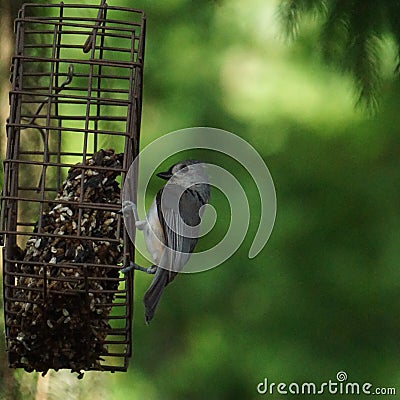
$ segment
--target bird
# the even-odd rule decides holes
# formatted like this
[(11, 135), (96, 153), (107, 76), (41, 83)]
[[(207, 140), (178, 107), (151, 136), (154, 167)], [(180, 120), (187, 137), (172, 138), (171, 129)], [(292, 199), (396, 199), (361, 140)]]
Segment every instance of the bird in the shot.
[(121, 211), (124, 216), (127, 210), (132, 209), (135, 220), (136, 229), (143, 231), (146, 245), (154, 264), (146, 269), (132, 262), (127, 267), (120, 269), (125, 274), (134, 269), (143, 271), (149, 274), (154, 274), (153, 280), (145, 293), (143, 300), (145, 311), (145, 321), (147, 326), (153, 318), (158, 304), (165, 287), (173, 281), (178, 273), (182, 271), (197, 243), (199, 235), (199, 228), (203, 211), (210, 198), (210, 187), (204, 163), (198, 160), (185, 160), (174, 164), (166, 171), (155, 174), (167, 182), (157, 193), (147, 213), (145, 220), (139, 220), (136, 204), (127, 200), (123, 202)]

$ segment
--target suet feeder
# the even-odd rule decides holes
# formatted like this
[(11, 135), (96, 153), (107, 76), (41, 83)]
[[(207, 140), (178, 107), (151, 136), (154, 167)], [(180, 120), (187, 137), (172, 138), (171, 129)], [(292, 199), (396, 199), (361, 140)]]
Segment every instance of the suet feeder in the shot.
[(134, 248), (124, 228), (121, 214), (121, 189), (128, 169), (138, 152), (141, 114), (145, 27), (145, 17), (142, 11), (127, 8), (110, 6), (103, 0), (100, 5), (74, 4), (24, 4), (16, 20), (16, 44), (11, 73), (10, 116), (7, 125), (7, 146), (4, 164), (4, 185), (1, 200), (1, 231), (3, 243), (3, 289), (7, 348), (10, 367), (45, 372), (50, 369), (70, 369), (79, 373), (87, 370), (126, 371), (131, 353), (131, 340), (133, 301), (133, 276), (120, 274), (120, 267), (133, 260)]

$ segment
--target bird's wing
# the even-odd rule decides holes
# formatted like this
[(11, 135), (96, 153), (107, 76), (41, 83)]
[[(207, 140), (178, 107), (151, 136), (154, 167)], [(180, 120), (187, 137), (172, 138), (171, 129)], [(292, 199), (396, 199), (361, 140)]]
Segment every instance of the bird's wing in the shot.
[[(198, 239), (197, 237), (200, 223), (199, 210), (202, 204), (197, 196), (190, 189), (186, 190), (182, 193), (182, 189), (178, 185), (169, 184), (160, 190), (156, 196), (157, 208), (166, 241), (167, 248), (162, 257), (161, 267), (168, 269), (173, 275), (171, 280), (175, 277), (175, 273), (181, 271), (188, 260), (193, 251)], [(185, 224), (191, 227), (189, 231)]]
[[(168, 184), (157, 193), (156, 197), (156, 201), (158, 216), (162, 226), (164, 236), (166, 240), (166, 248), (163, 253), (159, 267), (151, 284), (144, 296), (145, 314), (146, 323), (149, 323), (153, 317), (158, 303), (165, 287), (169, 284), (182, 269), (187, 262), (197, 242), (198, 226), (200, 222), (199, 210), (204, 203), (201, 197), (197, 196), (195, 191), (188, 189), (181, 194), (181, 188), (175, 185)], [(188, 232), (181, 220), (191, 227), (195, 227), (188, 236)]]

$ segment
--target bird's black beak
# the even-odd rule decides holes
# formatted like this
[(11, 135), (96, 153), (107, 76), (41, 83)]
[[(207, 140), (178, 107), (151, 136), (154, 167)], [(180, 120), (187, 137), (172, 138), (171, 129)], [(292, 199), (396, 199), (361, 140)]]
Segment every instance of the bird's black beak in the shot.
[(166, 172), (162, 172), (155, 174), (160, 178), (161, 178), (165, 180), (169, 180), (172, 176), (171, 172), (167, 171)]

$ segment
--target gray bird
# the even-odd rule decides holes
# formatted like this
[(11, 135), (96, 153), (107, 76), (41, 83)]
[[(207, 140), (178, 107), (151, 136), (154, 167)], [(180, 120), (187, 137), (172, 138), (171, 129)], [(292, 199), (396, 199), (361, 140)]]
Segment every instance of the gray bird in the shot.
[(176, 276), (183, 268), (188, 261), (197, 243), (203, 205), (208, 203), (210, 196), (210, 187), (208, 183), (208, 178), (204, 170), (204, 164), (196, 160), (186, 160), (175, 164), (168, 171), (158, 173), (157, 176), (168, 181), (166, 185), (159, 190), (149, 209), (145, 220), (139, 222), (136, 206), (133, 202), (124, 201), (122, 211), (125, 215), (126, 210), (131, 208), (134, 214), (136, 228), (144, 232), (145, 242), (154, 264), (148, 268), (144, 268), (131, 262), (128, 266), (122, 269), (123, 274), (135, 268), (155, 276), (144, 296), (145, 319), (148, 325), (154, 315), (156, 308), (164, 289)]

